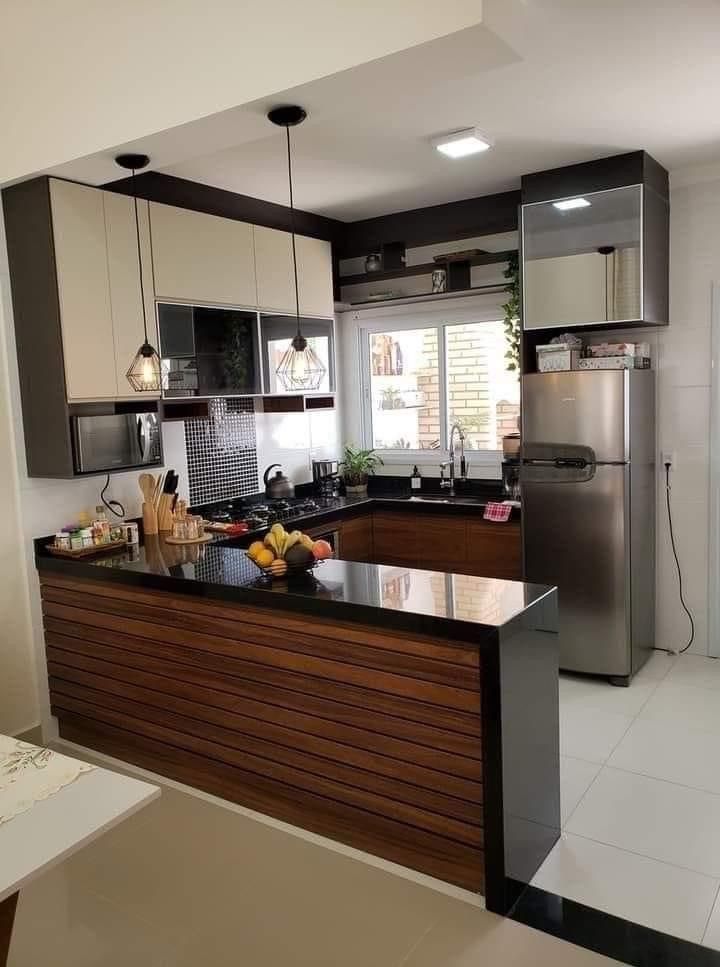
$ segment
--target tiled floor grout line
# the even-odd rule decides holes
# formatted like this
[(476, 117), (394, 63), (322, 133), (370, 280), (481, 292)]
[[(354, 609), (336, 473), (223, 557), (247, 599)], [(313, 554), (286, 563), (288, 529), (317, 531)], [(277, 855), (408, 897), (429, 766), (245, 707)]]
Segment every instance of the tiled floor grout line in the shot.
[(711, 906), (709, 915), (706, 921), (705, 926), (703, 931), (701, 943), (705, 945), (705, 938), (709, 929), (709, 925), (718, 902), (718, 895), (720, 895), (720, 882), (716, 891), (715, 897)]
[(596, 839), (590, 836), (570, 831), (566, 831), (568, 835), (604, 846), (632, 855), (644, 858), (668, 867), (697, 875), (713, 881), (720, 885), (720, 876), (716, 876), (707, 872), (688, 867), (637, 851), (618, 846), (604, 840)]
[[(603, 764), (602, 768), (606, 768), (625, 773), (630, 775), (643, 777), (653, 781), (663, 783), (696, 792), (699, 792), (716, 798), (720, 798), (720, 792), (709, 790), (705, 788), (690, 785), (673, 780), (615, 765), (608, 762)], [(720, 736), (717, 737), (720, 741)]]
[(407, 951), (396, 964), (395, 967), (405, 967), (409, 960), (420, 947), (431, 932), (441, 921), (441, 916), (435, 920), (423, 930), (417, 940), (412, 943)]

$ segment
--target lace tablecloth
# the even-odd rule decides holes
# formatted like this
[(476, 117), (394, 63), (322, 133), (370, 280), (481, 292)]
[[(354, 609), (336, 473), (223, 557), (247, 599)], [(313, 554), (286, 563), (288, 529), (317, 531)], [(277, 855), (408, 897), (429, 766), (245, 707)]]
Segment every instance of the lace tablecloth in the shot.
[(82, 773), (91, 770), (95, 767), (47, 749), (29, 744), (7, 736), (0, 735), (0, 824), (29, 809), (37, 802), (48, 798), (72, 782)]

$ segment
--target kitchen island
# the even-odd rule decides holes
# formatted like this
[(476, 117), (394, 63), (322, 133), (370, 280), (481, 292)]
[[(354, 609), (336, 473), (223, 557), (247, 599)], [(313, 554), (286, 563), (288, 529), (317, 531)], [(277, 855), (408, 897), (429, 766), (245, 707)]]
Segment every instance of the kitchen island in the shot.
[(52, 710), (63, 738), (141, 766), (291, 824), (484, 895), (489, 909), (504, 913), (534, 873), (559, 835), (558, 668), (556, 592), (543, 586), (397, 566), (329, 560), (309, 574), (273, 583), (260, 576), (242, 549), (219, 542), (186, 550), (149, 537), (141, 551), (86, 561), (55, 559), (37, 543)]

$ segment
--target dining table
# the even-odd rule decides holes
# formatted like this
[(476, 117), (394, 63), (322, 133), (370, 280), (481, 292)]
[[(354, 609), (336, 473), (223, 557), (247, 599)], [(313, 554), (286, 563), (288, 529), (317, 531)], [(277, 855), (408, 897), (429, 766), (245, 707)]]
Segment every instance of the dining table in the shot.
[(19, 894), (22, 889), (53, 866), (63, 861), (134, 814), (160, 796), (159, 786), (9, 736), (0, 735), (0, 967), (7, 965)]

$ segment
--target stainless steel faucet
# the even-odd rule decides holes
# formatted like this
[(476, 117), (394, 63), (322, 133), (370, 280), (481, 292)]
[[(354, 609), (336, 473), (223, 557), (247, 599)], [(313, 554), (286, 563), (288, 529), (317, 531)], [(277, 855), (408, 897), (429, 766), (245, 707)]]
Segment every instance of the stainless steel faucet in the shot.
[[(449, 460), (440, 465), (441, 473), (440, 486), (441, 488), (450, 490), (450, 495), (454, 495), (455, 469), (455, 444), (454, 446), (455, 434), (457, 433), (460, 443), (460, 474), (463, 481), (467, 479), (467, 467), (464, 449), (465, 434), (459, 423), (454, 423), (451, 429), (450, 436), (448, 454)], [(449, 467), (449, 478), (445, 479), (444, 472), (446, 467)]]

